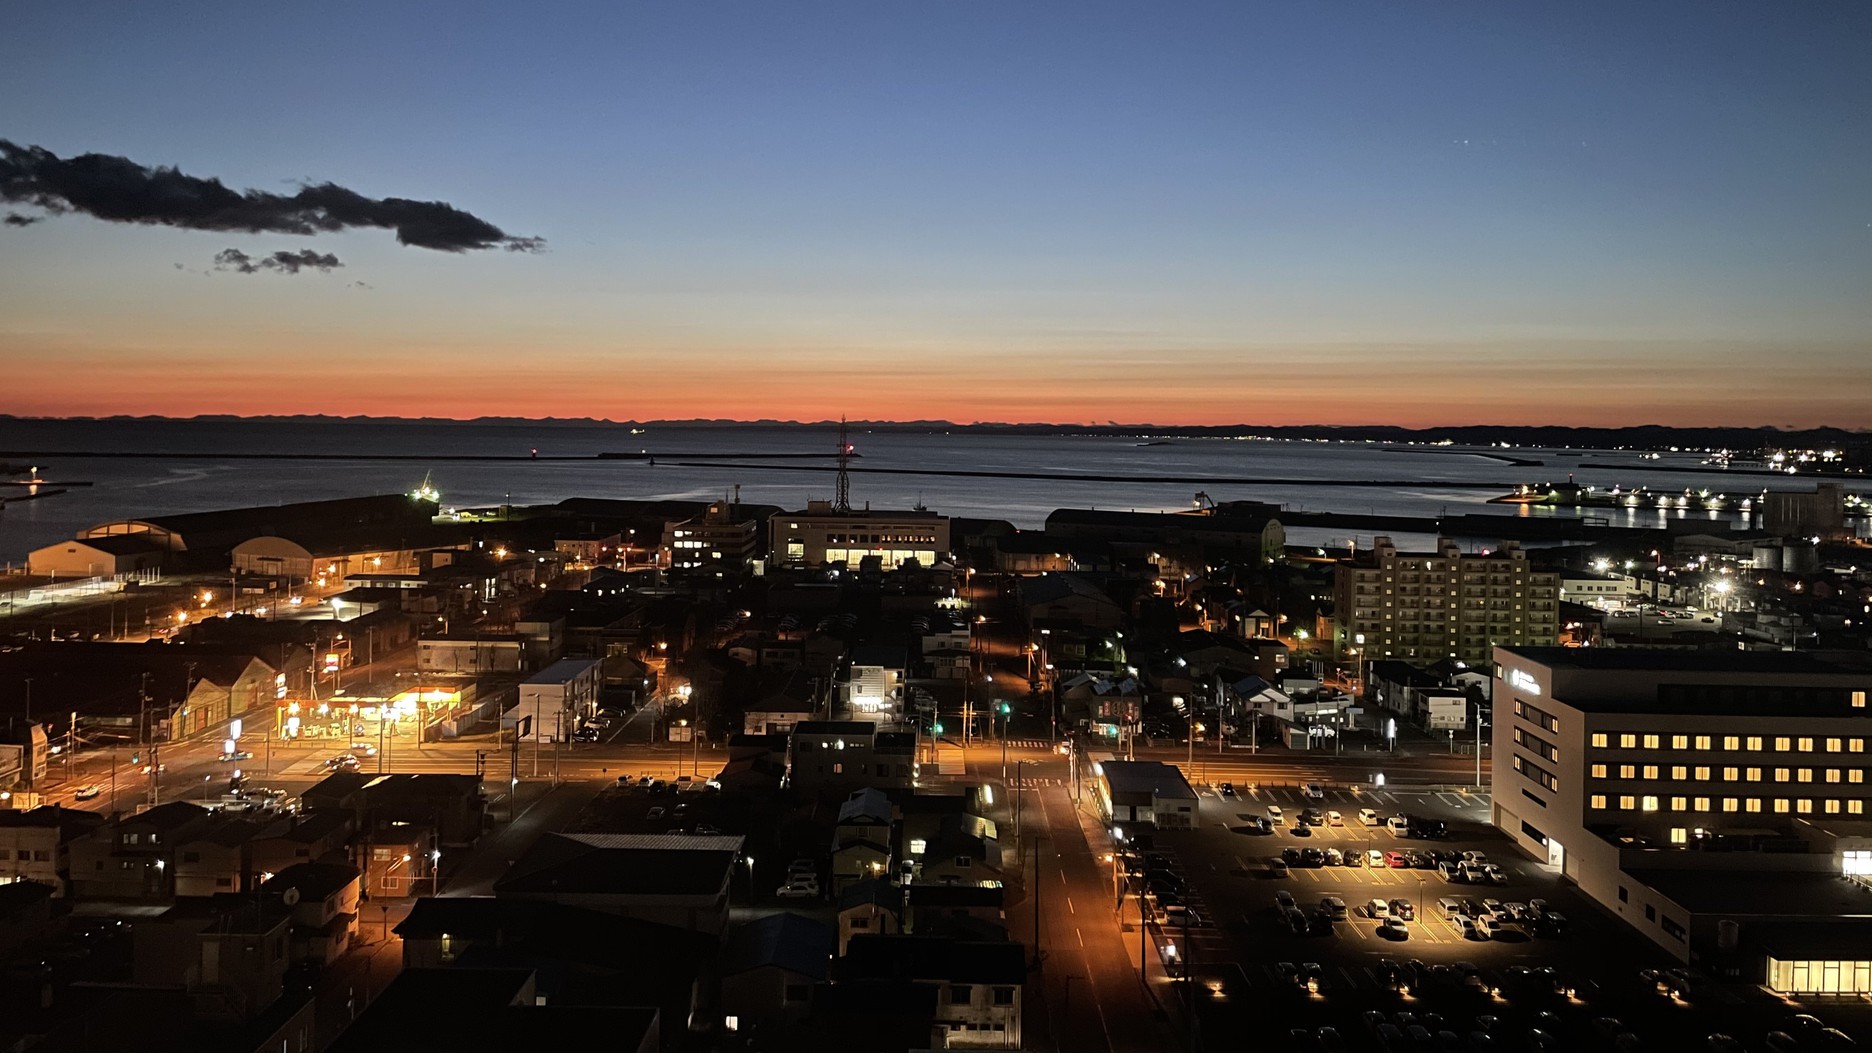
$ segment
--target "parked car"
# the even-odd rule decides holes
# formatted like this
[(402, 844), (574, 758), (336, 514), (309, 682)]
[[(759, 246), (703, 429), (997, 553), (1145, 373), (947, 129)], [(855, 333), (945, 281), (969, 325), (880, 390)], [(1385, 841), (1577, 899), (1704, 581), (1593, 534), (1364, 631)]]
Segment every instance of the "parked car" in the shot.
[(1359, 822), (1366, 826), (1375, 826), (1380, 825), (1382, 821), (1374, 809), (1368, 808), (1361, 808), (1358, 813)]
[(661, 806), (652, 806), (646, 813), (645, 817), (647, 821), (658, 821), (663, 819), (666, 814), (666, 810)]
[(1279, 857), (1274, 857), (1269, 860), (1268, 869), (1270, 876), (1278, 878), (1285, 878), (1289, 876), (1289, 864)]
[(1236, 790), (1232, 782), (1222, 782), (1219, 787), (1219, 791), (1222, 796), (1228, 797), (1232, 797), (1236, 796)]
[(1377, 933), (1382, 938), (1398, 941), (1409, 940), (1409, 927), (1404, 920), (1393, 917), (1385, 920), (1378, 926)]
[(1404, 921), (1414, 921), (1415, 910), (1414, 906), (1410, 900), (1398, 898), (1393, 898), (1389, 904), (1390, 915)]
[(816, 879), (802, 878), (794, 880), (790, 880), (776, 890), (777, 897), (784, 899), (814, 899), (818, 897), (819, 892)]
[(1325, 794), (1321, 785), (1317, 783), (1307, 783), (1305, 787), (1305, 796), (1310, 800), (1320, 801), (1325, 799)]
[(1343, 826), (1344, 822), (1342, 814), (1336, 810), (1329, 810), (1326, 814), (1326, 819), (1327, 825), (1336, 826)]

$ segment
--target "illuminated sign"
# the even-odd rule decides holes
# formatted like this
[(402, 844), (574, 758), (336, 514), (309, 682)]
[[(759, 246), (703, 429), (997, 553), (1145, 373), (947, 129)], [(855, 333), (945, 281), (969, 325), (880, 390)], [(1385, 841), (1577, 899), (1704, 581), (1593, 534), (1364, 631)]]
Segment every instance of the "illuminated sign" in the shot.
[(1510, 686), (1531, 695), (1540, 696), (1541, 692), (1538, 682), (1529, 674), (1521, 670), (1509, 670), (1508, 679)]

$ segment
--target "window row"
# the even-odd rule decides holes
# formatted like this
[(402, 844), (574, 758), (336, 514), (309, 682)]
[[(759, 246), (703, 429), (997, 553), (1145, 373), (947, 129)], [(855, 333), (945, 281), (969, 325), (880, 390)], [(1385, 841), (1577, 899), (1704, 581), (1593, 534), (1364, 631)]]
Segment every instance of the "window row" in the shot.
[(1589, 797), (1589, 808), (1594, 810), (1698, 812), (1751, 813), (1796, 814), (1865, 815), (1864, 799), (1762, 798), (1660, 796), (1656, 795), (1617, 795), (1594, 794)]
[(1814, 736), (1723, 736), (1678, 734), (1593, 732), (1590, 737), (1590, 745), (1596, 748), (1699, 750), (1721, 749), (1727, 751), (1745, 751), (1859, 753), (1866, 751), (1864, 737)]
[(1664, 777), (1678, 781), (1762, 782), (1760, 781), (1811, 783), (1815, 782), (1860, 784), (1865, 782), (1866, 770), (1861, 768), (1810, 768), (1721, 766), (1647, 765), (1594, 763), (1589, 766), (1589, 777), (1595, 779), (1655, 780)]

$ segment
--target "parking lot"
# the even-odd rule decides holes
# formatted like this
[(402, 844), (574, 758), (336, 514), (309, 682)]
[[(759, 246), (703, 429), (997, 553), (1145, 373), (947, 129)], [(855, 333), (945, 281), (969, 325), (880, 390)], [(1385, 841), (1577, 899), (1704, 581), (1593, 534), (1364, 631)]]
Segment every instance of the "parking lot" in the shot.
[[(1174, 874), (1176, 911), (1158, 911), (1148, 934), (1158, 963), (1187, 985), (1161, 985), (1171, 999), (1193, 998), (1202, 1035), (1259, 1033), (1267, 1040), (1254, 1048), (1465, 1049), (1703, 1049), (1711, 1032), (1733, 1033), (1749, 1048), (1762, 1048), (1762, 1036), (1800, 1011), (1747, 984), (1723, 984), (1695, 975), (1674, 995), (1639, 974), (1645, 969), (1668, 970), (1680, 964), (1580, 895), (1550, 868), (1525, 857), (1486, 823), (1486, 800), (1467, 793), (1324, 791), (1324, 799), (1310, 800), (1302, 788), (1237, 787), (1233, 796), (1203, 786), (1196, 830), (1155, 832), (1144, 869)], [(1500, 882), (1458, 883), (1430, 869), (1361, 865), (1289, 865), (1281, 877), (1269, 860), (1306, 848), (1357, 855), (1402, 851), (1481, 854), (1500, 869)], [(1437, 905), (1441, 899), (1461, 900), (1465, 913), (1481, 913), (1484, 900), (1523, 905), (1539, 902), (1565, 917), (1564, 929), (1517, 925), (1502, 939), (1466, 938)], [(1449, 836), (1430, 842), (1359, 822), (1359, 809), (1372, 807), (1381, 819), (1404, 813), (1447, 822)], [(1366, 908), (1372, 899), (1406, 901), (1414, 916), (1388, 934)], [(1293, 833), (1302, 810), (1340, 811), (1340, 821)], [(1864, 1019), (1863, 1006), (1818, 1013), (1849, 1032)], [(1337, 897), (1345, 906), (1345, 920), (1323, 923), (1314, 917), (1324, 897)], [(1306, 918), (1299, 933), (1276, 900), (1286, 892)], [(1254, 820), (1280, 808), (1283, 822), (1263, 834)], [(1132, 896), (1123, 905), (1133, 930), (1141, 909)]]

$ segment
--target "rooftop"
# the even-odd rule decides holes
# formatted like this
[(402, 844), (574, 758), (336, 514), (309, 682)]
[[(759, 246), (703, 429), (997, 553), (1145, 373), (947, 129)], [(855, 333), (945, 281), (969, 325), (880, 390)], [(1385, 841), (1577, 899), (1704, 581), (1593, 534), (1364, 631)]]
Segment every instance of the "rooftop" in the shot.
[(836, 948), (837, 934), (833, 926), (796, 914), (781, 912), (761, 918), (740, 927), (731, 934), (722, 953), (721, 974), (726, 976), (770, 966), (817, 980), (825, 980)]
[(1622, 672), (1749, 673), (1775, 675), (1795, 675), (1872, 676), (1872, 654), (1856, 652), (1711, 650), (1691, 652), (1675, 649), (1630, 648), (1504, 647), (1502, 651), (1551, 668), (1599, 672)]
[(1101, 774), (1114, 794), (1150, 794), (1156, 797), (1195, 800), (1197, 795), (1182, 774), (1175, 766), (1155, 761), (1125, 761), (1111, 760), (1100, 762)]
[(545, 895), (574, 894), (692, 898), (718, 896), (726, 885), (739, 852), (741, 837), (692, 837), (677, 835), (552, 834), (541, 837), (495, 883), (496, 894)]
[(573, 681), (602, 665), (602, 659), (562, 658), (529, 677), (524, 682), (530, 684), (561, 684)]
[(1625, 871), (1630, 877), (1651, 887), (1696, 914), (1719, 914), (1739, 918), (1859, 918), (1872, 920), (1872, 891), (1835, 874), (1815, 872), (1634, 868)]

